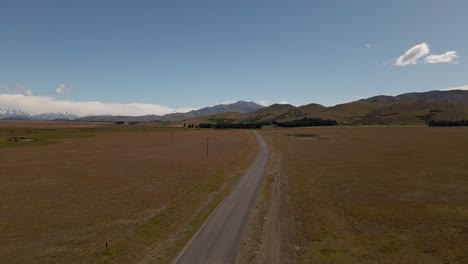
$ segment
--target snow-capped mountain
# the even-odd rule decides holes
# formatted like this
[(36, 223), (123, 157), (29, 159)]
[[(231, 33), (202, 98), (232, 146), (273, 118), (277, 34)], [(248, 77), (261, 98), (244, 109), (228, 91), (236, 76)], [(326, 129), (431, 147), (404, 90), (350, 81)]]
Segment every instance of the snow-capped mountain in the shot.
[(57, 112), (53, 113), (49, 112), (48, 113), (44, 113), (36, 115), (33, 116), (34, 119), (48, 120), (63, 119), (68, 119), (72, 120), (78, 118), (79, 116), (73, 113), (67, 112), (59, 113), (61, 112)]
[(0, 119), (18, 119), (22, 120), (27, 119), (48, 120), (63, 119), (67, 119), (72, 120), (78, 118), (79, 116), (73, 113), (67, 112), (60, 112), (50, 113), (52, 112), (38, 114), (36, 115), (32, 115), (16, 109), (8, 109), (0, 108)]
[(20, 110), (12, 109), (6, 109), (0, 108), (0, 119), (15, 117), (29, 117), (29, 115), (24, 112)]

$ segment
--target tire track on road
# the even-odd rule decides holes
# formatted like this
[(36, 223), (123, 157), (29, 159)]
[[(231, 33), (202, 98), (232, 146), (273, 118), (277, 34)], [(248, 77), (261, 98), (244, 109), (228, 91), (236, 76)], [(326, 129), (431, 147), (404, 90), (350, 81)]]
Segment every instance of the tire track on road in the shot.
[(258, 140), (259, 148), (257, 156), (246, 172), (242, 176), (237, 184), (201, 228), (175, 260), (174, 263), (180, 264), (191, 263), (233, 263), (239, 250), (241, 239), (244, 232), (249, 214), (255, 203), (266, 169), (270, 156), (270, 152), (266, 144), (257, 131), (253, 131)]

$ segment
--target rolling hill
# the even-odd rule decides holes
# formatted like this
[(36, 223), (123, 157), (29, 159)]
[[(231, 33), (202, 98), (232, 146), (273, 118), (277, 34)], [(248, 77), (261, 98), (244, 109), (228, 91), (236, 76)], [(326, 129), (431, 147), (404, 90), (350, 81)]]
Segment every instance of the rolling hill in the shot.
[(18, 110), (12, 110), (0, 109), (0, 119), (22, 120), (29, 119), (54, 120), (54, 119), (96, 122), (133, 121), (142, 122), (165, 122), (177, 126), (181, 126), (185, 123), (191, 124), (204, 123), (266, 123), (292, 121), (304, 118), (311, 118), (332, 119), (343, 125), (421, 125), (431, 120), (446, 120), (450, 121), (468, 119), (468, 91), (462, 90), (451, 90), (449, 91), (434, 91), (415, 93), (407, 93), (395, 96), (381, 95), (329, 107), (313, 103), (297, 107), (289, 104), (275, 104), (265, 107), (252, 102), (241, 101), (231, 104), (221, 104), (184, 113), (174, 113), (165, 115), (125, 116), (113, 116), (109, 115), (99, 116), (88, 116), (79, 118), (71, 113), (48, 113), (37, 115), (30, 115)]
[(207, 107), (196, 110), (191, 111), (184, 113), (173, 113), (160, 116), (160, 115), (131, 116), (112, 116), (108, 115), (102, 116), (90, 116), (82, 117), (75, 120), (82, 121), (103, 122), (126, 121), (131, 121), (144, 122), (148, 121), (165, 122), (173, 122), (191, 119), (204, 116), (211, 115), (226, 113), (230, 112), (243, 113), (247, 113), (255, 111), (264, 107), (253, 102), (239, 101), (231, 104), (222, 104), (216, 105), (212, 107)]
[[(230, 116), (229, 122), (249, 123), (266, 122), (279, 122), (290, 121), (305, 118), (335, 119), (340, 125), (421, 125), (430, 120), (455, 120), (468, 119), (468, 91), (456, 90), (451, 91), (434, 91), (419, 93), (409, 93), (396, 96), (377, 96), (348, 103), (327, 107), (317, 104), (310, 104), (297, 107), (287, 104), (275, 104), (250, 113)], [(219, 114), (216, 118), (213, 116), (204, 116), (191, 120), (187, 120), (188, 123), (207, 122), (214, 123), (219, 123), (220, 117)]]
[(395, 96), (377, 96), (366, 99), (359, 100), (359, 102), (378, 103), (393, 103), (413, 101), (421, 101), (421, 100), (433, 102), (451, 102), (451, 103), (468, 105), (468, 95), (467, 91), (463, 90), (452, 90), (450, 91), (434, 91), (414, 93), (407, 93)]

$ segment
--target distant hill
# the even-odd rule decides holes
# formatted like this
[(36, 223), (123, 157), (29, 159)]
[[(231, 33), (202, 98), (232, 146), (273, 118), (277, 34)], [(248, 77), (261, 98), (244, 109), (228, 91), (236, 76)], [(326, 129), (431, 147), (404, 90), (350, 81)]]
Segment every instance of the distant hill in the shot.
[(22, 111), (14, 109), (6, 109), (0, 108), (0, 119), (11, 119), (15, 120), (15, 119), (23, 117), (29, 117), (30, 116)]
[(94, 116), (87, 116), (78, 118), (73, 121), (90, 122), (111, 122), (124, 121), (129, 122), (133, 121), (140, 122), (158, 122), (162, 121), (161, 116), (157, 115), (134, 116), (123, 116), (117, 115), (119, 116), (105, 115), (98, 115)]
[(95, 122), (135, 121), (142, 122), (168, 122), (179, 127), (186, 123), (191, 124), (202, 123), (266, 123), (290, 121), (305, 118), (335, 119), (340, 125), (421, 125), (430, 120), (455, 120), (468, 119), (468, 91), (460, 90), (451, 90), (449, 91), (434, 91), (415, 93), (407, 93), (395, 96), (380, 95), (348, 103), (327, 107), (313, 103), (297, 107), (289, 104), (275, 104), (265, 107), (252, 102), (239, 101), (232, 104), (221, 104), (184, 113), (176, 113), (164, 115), (126, 116), (113, 116), (109, 115), (78, 117), (71, 113), (46, 113), (38, 115), (30, 115), (18, 110), (12, 110), (0, 109), (0, 119), (20, 120), (31, 119), (56, 120), (71, 120)]
[(297, 116), (296, 112), (297, 108), (289, 104), (274, 104), (267, 107), (263, 108), (251, 113), (246, 115), (244, 119), (245, 122), (263, 122), (272, 120), (283, 119), (290, 116), (296, 117)]
[(50, 120), (63, 119), (72, 120), (77, 118), (79, 117), (75, 114), (68, 112), (59, 113), (61, 112), (50, 113), (52, 112), (33, 115), (29, 114), (17, 109), (2, 109), (4, 108), (0, 109), (0, 119), (7, 120)]
[(0, 120), (30, 120), (32, 119), (26, 116), (8, 116), (10, 117), (5, 117)]
[(298, 107), (298, 111), (299, 109), (301, 112), (310, 113), (308, 114), (316, 113), (322, 111), (323, 111), (328, 108), (324, 106), (319, 104), (314, 103), (310, 103), (312, 104), (305, 105)]
[(138, 116), (88, 116), (76, 119), (79, 121), (137, 121), (141, 122), (146, 121), (161, 121), (172, 122), (185, 120), (192, 119), (203, 116), (226, 113), (230, 112), (241, 113), (247, 113), (255, 111), (264, 107), (264, 106), (255, 103), (253, 102), (240, 101), (230, 104), (222, 104), (216, 105), (212, 107), (206, 107), (198, 110), (194, 110), (189, 112), (183, 113), (176, 113), (168, 114), (160, 116), (156, 115)]
[[(279, 122), (290, 121), (305, 118), (335, 119), (340, 125), (420, 125), (430, 120), (455, 120), (468, 119), (468, 91), (456, 90), (451, 91), (433, 91), (421, 93), (409, 93), (396, 96), (377, 96), (353, 102), (327, 107), (317, 104), (310, 104), (297, 107), (287, 104), (275, 104), (247, 114), (238, 115), (230, 119), (233, 122), (241, 122), (245, 123), (256, 122)], [(194, 121), (209, 122), (214, 122), (221, 119), (211, 116), (195, 118)]]
[(67, 112), (59, 113), (61, 112), (53, 112), (55, 113), (47, 112), (49, 113), (45, 113), (39, 114), (34, 116), (34, 119), (49, 120), (61, 119), (65, 119), (72, 120), (78, 118), (79, 116), (73, 113)]
[(238, 113), (229, 113), (213, 115), (203, 116), (186, 121), (189, 123), (221, 123), (226, 122), (259, 123), (277, 121), (289, 121), (312, 116), (314, 114), (327, 108), (324, 106), (317, 104), (311, 104), (298, 107), (288, 104), (275, 104), (265, 107), (253, 112), (244, 114)]
[(329, 108), (325, 111), (319, 112), (314, 116), (324, 119), (333, 119), (337, 120), (339, 124), (348, 125), (418, 125), (423, 124), (427, 121), (432, 120), (455, 120), (468, 118), (468, 105), (458, 104), (447, 102), (434, 102), (422, 100), (416, 101), (409, 101), (390, 103), (372, 103), (354, 102), (335, 106)]
[(206, 107), (198, 110), (194, 110), (186, 113), (182, 113), (168, 114), (163, 116), (164, 121), (178, 121), (187, 119), (191, 119), (197, 117), (218, 114), (231, 112), (242, 113), (249, 113), (265, 107), (253, 102), (239, 101), (231, 104), (222, 104), (216, 105), (212, 107)]
[(448, 91), (436, 91), (407, 93), (395, 96), (377, 96), (366, 99), (359, 100), (359, 102), (378, 103), (393, 103), (413, 101), (418, 101), (422, 100), (434, 102), (449, 102), (457, 104), (463, 104), (468, 105), (468, 92), (464, 90), (452, 90)]

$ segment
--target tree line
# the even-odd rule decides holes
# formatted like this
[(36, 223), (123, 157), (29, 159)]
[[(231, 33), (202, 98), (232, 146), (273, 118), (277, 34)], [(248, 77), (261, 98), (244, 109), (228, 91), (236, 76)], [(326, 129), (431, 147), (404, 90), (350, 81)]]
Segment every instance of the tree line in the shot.
[(224, 129), (261, 129), (262, 127), (262, 125), (261, 124), (251, 123), (224, 123), (220, 124), (206, 123), (202, 123), (198, 124), (199, 129), (200, 128), (205, 128)]
[(188, 124), (189, 125), (184, 124), (184, 127), (191, 128), (200, 128), (223, 129), (260, 129), (264, 126), (269, 125), (275, 125), (279, 127), (297, 127), (320, 126), (333, 126), (338, 125), (337, 121), (332, 119), (308, 118), (304, 118), (302, 119), (284, 122), (271, 121), (250, 123), (210, 123)]
[(276, 125), (279, 127), (299, 127), (318, 126), (334, 126), (338, 124), (336, 120), (330, 119), (311, 118), (304, 118), (302, 119), (284, 122), (278, 122)]
[(448, 121), (440, 120), (436, 121), (432, 120), (428, 122), (428, 126), (433, 127), (445, 127), (464, 126), (468, 126), (468, 120), (462, 119), (464, 120)]

